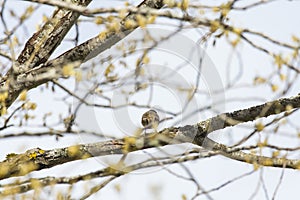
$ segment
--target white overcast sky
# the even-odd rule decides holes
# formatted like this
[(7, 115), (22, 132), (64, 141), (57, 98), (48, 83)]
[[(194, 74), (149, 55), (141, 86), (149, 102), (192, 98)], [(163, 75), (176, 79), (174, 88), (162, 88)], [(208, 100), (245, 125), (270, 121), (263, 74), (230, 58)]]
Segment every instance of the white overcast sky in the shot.
[[(195, 185), (191, 182), (180, 179), (162, 169), (148, 169), (137, 171), (119, 178), (111, 183), (101, 191), (89, 199), (155, 199), (154, 191), (158, 192), (160, 199), (180, 199), (182, 194), (192, 197), (196, 190)], [(229, 15), (234, 25), (251, 28), (269, 35), (279, 40), (290, 42), (292, 34), (299, 35), (300, 31), (300, 1), (278, 1), (245, 11), (233, 12)], [(252, 165), (235, 161), (220, 156), (211, 158), (184, 163), (191, 171), (202, 187), (209, 189), (217, 186), (233, 178), (252, 170)], [(261, 174), (270, 200), (282, 173), (282, 169), (265, 168), (211, 194), (214, 199), (249, 199), (259, 185)], [(54, 137), (19, 138), (16, 143), (16, 139), (0, 140), (0, 159), (4, 159), (6, 154), (13, 152), (19, 153), (32, 148), (39, 147), (43, 149), (50, 149), (62, 147), (81, 142), (96, 142), (94, 137), (66, 136), (56, 141)], [(242, 61), (245, 66), (243, 76), (239, 79), (242, 83), (250, 81), (256, 75), (268, 74), (273, 65), (272, 61), (261, 53), (245, 44), (237, 49), (241, 54)], [(30, 176), (36, 177), (48, 175), (66, 176), (80, 174), (85, 172), (102, 168), (104, 163), (108, 161), (108, 158), (96, 158), (83, 161), (73, 162), (47, 170), (32, 173)], [(258, 89), (232, 90), (224, 92), (226, 98), (224, 106), (221, 111), (232, 111), (237, 109), (244, 108), (261, 103), (260, 100), (231, 102), (226, 103), (226, 99), (238, 98), (257, 97), (268, 100), (276, 98), (272, 91), (263, 87)], [(209, 48), (206, 52), (218, 73), (215, 78), (220, 77), (222, 83), (226, 83), (226, 64), (231, 49), (224, 40), (217, 41), (215, 48)], [(29, 98), (38, 104), (39, 113), (50, 112), (59, 112), (64, 108), (64, 103), (56, 99), (51, 98), (53, 92), (47, 91), (42, 92), (37, 88), (29, 92)], [(81, 120), (88, 126), (96, 129), (100, 127), (104, 133), (110, 133), (117, 132), (124, 128), (110, 111), (103, 111), (103, 113), (95, 113), (99, 117), (93, 122), (89, 117)], [(284, 178), (275, 199), (295, 199), (299, 196), (298, 185), (300, 174), (293, 170), (284, 170)], [(177, 109), (181, 99), (167, 86), (168, 91), (158, 90), (154, 102), (155, 106), (162, 108)], [(52, 9), (48, 6), (43, 6), (26, 24), (27, 29), (22, 29), (17, 33), (24, 39), (29, 38), (36, 29), (36, 25), (41, 23), (41, 14), (51, 15)], [(238, 128), (226, 129), (211, 136), (218, 141), (230, 144), (229, 136), (231, 132), (239, 135), (235, 136), (239, 138), (252, 131), (245, 126)], [(90, 23), (83, 23), (80, 27), (80, 42), (99, 34), (99, 28)], [(171, 56), (163, 54), (153, 54), (153, 62), (158, 63), (162, 62), (170, 67), (177, 60), (173, 60), (174, 52), (170, 52)], [(189, 41), (197, 42), (200, 36), (199, 31), (189, 30), (183, 32), (181, 37)], [(140, 117), (144, 110), (132, 110), (129, 116), (130, 122), (139, 127)], [(123, 1), (99, 1), (92, 2), (91, 7), (123, 5)], [(6, 5), (20, 11), (26, 8), (22, 5), (29, 3), (22, 1), (9, 0)], [(72, 47), (73, 43), (64, 42), (51, 57), (54, 57)], [(167, 168), (185, 176), (187, 175), (180, 165), (172, 165)], [(278, 137), (282, 144), (291, 145), (299, 145), (299, 141), (292, 142), (284, 137)], [(194, 70), (191, 74), (182, 70), (181, 78), (189, 82), (188, 77), (194, 77)], [(267, 199), (261, 186), (254, 199)], [(152, 25), (153, 29), (160, 29), (170, 31), (173, 27), (165, 25)], [(236, 58), (231, 67), (232, 72), (238, 72), (239, 64)], [(202, 114), (196, 118), (189, 119), (191, 124), (210, 115)], [(287, 96), (291, 96), (299, 93), (299, 88), (293, 88)], [(113, 188), (116, 183), (122, 185), (120, 194)], [(146, 156), (143, 152), (135, 153), (132, 159)], [(61, 90), (57, 90), (56, 98), (64, 95)], [(205, 77), (200, 84), (205, 88)], [(66, 84), (72, 84), (72, 81), (62, 80)], [(178, 149), (185, 149), (187, 145), (181, 145)], [(80, 185), (77, 191), (81, 191), (84, 185)], [(68, 38), (74, 36), (73, 29)], [(207, 199), (203, 195), (197, 199)], [(207, 103), (208, 102), (200, 102), (200, 106)], [(172, 125), (167, 123), (162, 126)], [(134, 1), (136, 5), (140, 1)], [(254, 1), (244, 1), (249, 3)]]

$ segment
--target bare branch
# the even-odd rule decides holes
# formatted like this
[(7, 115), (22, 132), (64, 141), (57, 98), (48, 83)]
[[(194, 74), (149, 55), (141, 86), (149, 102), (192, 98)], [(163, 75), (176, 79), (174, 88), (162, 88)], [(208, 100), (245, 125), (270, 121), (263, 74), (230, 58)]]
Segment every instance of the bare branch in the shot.
[[(19, 94), (19, 93), (25, 89), (29, 90), (49, 81), (63, 77), (65, 77), (62, 72), (62, 67), (71, 63), (78, 67), (82, 63), (94, 57), (105, 50), (109, 48), (138, 27), (138, 23), (131, 27), (127, 28), (124, 23), (121, 23), (121, 29), (117, 32), (112, 31), (103, 33), (73, 48), (52, 61), (46, 62), (54, 50), (63, 38), (67, 32), (65, 29), (69, 30), (79, 16), (78, 13), (65, 10), (56, 10), (52, 20), (49, 21), (50, 25), (45, 25), (43, 29), (36, 33), (32, 37), (27, 43), (24, 49), (19, 57), (16, 72), (18, 72), (16, 77), (14, 72), (13, 77), (11, 77), (9, 72), (0, 82), (4, 88), (6, 80), (10, 80), (8, 88), (3, 90), (8, 90), (8, 96), (5, 102), (4, 106), (9, 107)], [(145, 0), (138, 6), (142, 7), (161, 8), (163, 5), (162, 0)], [(42, 47), (50, 42), (52, 44), (46, 48), (41, 52)], [(67, 18), (65, 22), (55, 18), (60, 18), (66, 16)], [(126, 19), (134, 18), (134, 14), (126, 16)], [(84, 1), (83, 5), (87, 5), (91, 0)], [(30, 64), (31, 69), (27, 70)], [(49, 33), (49, 27), (51, 34)], [(45, 37), (50, 35), (50, 37)]]
[[(216, 151), (220, 151), (221, 155), (237, 160), (249, 163), (255, 163), (266, 166), (294, 168), (298, 168), (298, 164), (299, 160), (292, 160), (281, 158), (270, 158), (262, 156), (258, 156), (241, 152), (232, 152), (232, 148), (229, 148), (224, 145), (216, 143), (206, 137), (211, 132), (231, 126), (276, 114), (286, 111), (287, 106), (291, 106), (295, 108), (300, 108), (300, 95), (289, 98), (284, 98), (246, 109), (241, 110), (230, 113), (225, 113), (193, 125), (188, 125), (181, 127), (173, 127), (164, 129), (157, 133), (153, 133), (141, 138), (132, 137), (91, 144), (85, 144), (51, 150), (43, 150), (38, 148), (29, 150), (23, 154), (11, 156), (4, 161), (0, 163), (0, 168), (4, 169), (0, 175), (0, 179), (16, 176), (24, 175), (35, 170), (39, 170), (55, 166), (64, 163), (80, 159), (91, 157), (124, 153), (171, 144), (190, 142), (205, 148), (210, 148)], [(24, 166), (31, 166), (24, 170)]]

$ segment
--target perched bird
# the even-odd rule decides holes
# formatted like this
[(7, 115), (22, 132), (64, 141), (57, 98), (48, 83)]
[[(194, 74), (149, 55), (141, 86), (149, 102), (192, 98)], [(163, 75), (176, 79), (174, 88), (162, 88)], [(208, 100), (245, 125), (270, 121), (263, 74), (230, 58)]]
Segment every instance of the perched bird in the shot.
[(143, 114), (142, 117), (141, 122), (145, 129), (156, 129), (158, 125), (160, 120), (159, 121), (159, 117), (156, 111), (151, 109), (151, 110), (148, 111)]

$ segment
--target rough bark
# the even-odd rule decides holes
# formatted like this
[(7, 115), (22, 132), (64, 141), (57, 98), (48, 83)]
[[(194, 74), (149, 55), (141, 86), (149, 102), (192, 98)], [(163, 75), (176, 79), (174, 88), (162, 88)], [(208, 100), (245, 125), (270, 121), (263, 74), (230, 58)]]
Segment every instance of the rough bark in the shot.
[(186, 143), (192, 143), (210, 150), (216, 151), (225, 156), (240, 161), (251, 163), (256, 163), (260, 165), (278, 167), (283, 167), (297, 169), (299, 168), (300, 161), (281, 158), (272, 158), (245, 153), (241, 151), (236, 152), (224, 145), (215, 142), (207, 137), (208, 134), (214, 131), (245, 122), (252, 121), (256, 119), (288, 111), (285, 110), (287, 106), (295, 108), (300, 108), (300, 94), (290, 98), (283, 98), (253, 107), (219, 115), (193, 125), (188, 125), (181, 127), (170, 127), (156, 133), (152, 133), (144, 137), (131, 137), (89, 144), (83, 144), (69, 147), (50, 150), (44, 150), (37, 148), (29, 150), (22, 154), (8, 155), (7, 159), (0, 163), (0, 179), (4, 179), (9, 177), (25, 175), (32, 171), (41, 170), (65, 163), (81, 159), (106, 155), (123, 154), (143, 149), (152, 148), (173, 144)]

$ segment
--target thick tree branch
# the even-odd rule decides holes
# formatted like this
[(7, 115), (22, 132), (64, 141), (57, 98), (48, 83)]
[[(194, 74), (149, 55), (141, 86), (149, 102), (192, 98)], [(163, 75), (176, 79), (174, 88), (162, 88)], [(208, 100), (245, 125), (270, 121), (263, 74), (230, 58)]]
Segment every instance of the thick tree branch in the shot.
[(194, 125), (188, 125), (181, 127), (173, 127), (164, 129), (159, 132), (150, 134), (144, 137), (131, 137), (90, 144), (85, 144), (51, 150), (43, 150), (38, 148), (30, 150), (22, 154), (16, 154), (8, 155), (7, 159), (0, 163), (0, 179), (4, 179), (13, 176), (19, 176), (27, 174), (32, 171), (48, 168), (68, 162), (86, 158), (107, 155), (122, 154), (139, 150), (172, 144), (184, 143), (189, 142), (208, 149), (220, 152), (220, 154), (233, 159), (250, 163), (255, 163), (260, 165), (278, 167), (284, 167), (296, 169), (299, 167), (299, 160), (293, 160), (281, 158), (271, 158), (244, 153), (240, 151), (234, 152), (229, 148), (224, 145), (215, 142), (206, 137), (211, 132), (230, 126), (234, 126), (241, 123), (255, 120), (259, 118), (266, 117), (286, 111), (287, 107), (300, 108), (300, 94), (294, 97), (278, 99), (264, 104), (233, 112), (221, 114), (204, 121), (198, 123)]
[[(0, 102), (1, 104), (0, 106), (1, 110), (5, 107), (9, 107), (15, 100), (23, 89), (30, 89), (39, 85), (46, 82), (43, 81), (35, 80), (35, 77), (31, 76), (25, 73), (26, 72), (34, 67), (46, 62), (71, 28), (74, 24), (80, 15), (80, 13), (64, 9), (57, 8), (54, 12), (51, 19), (48, 20), (39, 31), (34, 34), (27, 42), (23, 50), (15, 63), (12, 63), (12, 67), (8, 72), (5, 77), (3, 77), (0, 83), (0, 89), (5, 92), (0, 91), (2, 93), (7, 93), (7, 97), (4, 102)], [(86, 6), (92, 1), (90, 0), (81, 0), (76, 2), (80, 5)], [(33, 79), (32, 80), (27, 83), (27, 79)]]
[[(9, 73), (0, 83), (2, 85), (1, 89), (8, 92), (8, 95), (5, 101), (5, 105), (0, 105), (0, 107), (4, 106), (9, 107), (23, 90), (28, 90), (54, 79), (65, 77), (62, 72), (62, 67), (67, 64), (73, 64), (77, 66), (96, 56), (105, 50), (109, 48), (119, 41), (138, 27), (137, 23), (130, 27), (126, 26), (124, 20), (120, 26), (120, 30), (116, 31), (111, 31), (105, 32), (77, 46), (58, 57), (48, 62), (46, 62), (51, 54), (63, 38), (59, 30), (64, 26), (67, 30), (71, 24), (70, 22), (75, 22), (75, 16), (79, 13), (64, 10), (60, 12), (66, 12), (65, 20), (70, 23), (62, 24), (56, 17), (56, 13), (54, 15), (54, 19), (50, 20), (56, 22), (56, 26), (50, 24), (50, 32), (53, 31), (50, 36), (50, 38), (44, 38), (49, 34), (49, 30), (41, 31), (37, 32), (27, 43), (18, 60), (19, 62), (16, 69), (17, 73)], [(143, 8), (147, 7), (159, 9), (163, 6), (163, 0), (145, 0), (138, 6)], [(41, 47), (48, 45), (49, 41), (51, 43), (50, 48), (46, 48), (43, 52), (40, 52)], [(135, 14), (130, 14), (123, 20), (133, 19), (135, 18)], [(24, 69), (28, 69), (27, 62), (30, 64), (31, 69), (24, 71)], [(88, 1), (83, 1), (85, 6)], [(63, 17), (60, 13), (59, 17)], [(55, 36), (59, 38), (55, 40)], [(72, 19), (69, 17), (73, 16)], [(36, 40), (39, 41), (37, 44)], [(55, 11), (58, 12), (61, 10)]]
[(198, 125), (200, 128), (205, 127), (199, 131), (208, 134), (214, 131), (228, 127), (238, 125), (238, 124), (255, 120), (259, 118), (266, 117), (290, 110), (294, 108), (300, 108), (300, 92), (298, 95), (293, 97), (287, 98), (283, 98), (265, 103), (260, 105), (254, 106), (249, 108), (227, 113), (224, 113), (211, 118), (199, 123)]
[[(124, 164), (125, 163), (120, 163), (116, 165), (107, 167), (102, 169), (85, 174), (72, 177), (56, 177), (50, 176), (36, 179), (36, 178), (31, 179), (19, 182), (17, 184), (2, 184), (7, 189), (2, 193), (4, 197), (5, 196), (16, 194), (16, 190), (19, 193), (23, 193), (34, 189), (34, 185), (35, 181), (39, 181), (39, 186), (44, 187), (51, 185), (60, 184), (72, 184), (76, 183), (80, 181), (86, 181), (97, 178), (102, 177), (110, 177), (108, 176), (118, 177), (132, 172), (136, 170), (154, 167), (162, 166), (194, 160), (204, 158), (211, 157), (217, 155), (217, 152), (204, 150), (202, 149), (199, 151), (198, 149), (185, 154), (175, 155), (171, 157), (156, 158), (152, 158), (129, 166)], [(1, 191), (0, 196), (1, 198)]]
[[(54, 12), (52, 17), (43, 25), (41, 29), (32, 36), (27, 42), (23, 50), (19, 56), (17, 60), (16, 66), (17, 67), (13, 68), (15, 74), (19, 74), (20, 72), (24, 72), (42, 63), (46, 62), (71, 28), (74, 24), (80, 15), (80, 13), (64, 9), (57, 8)], [(92, 0), (83, 0), (79, 1), (75, 1), (82, 6), (87, 6)]]

